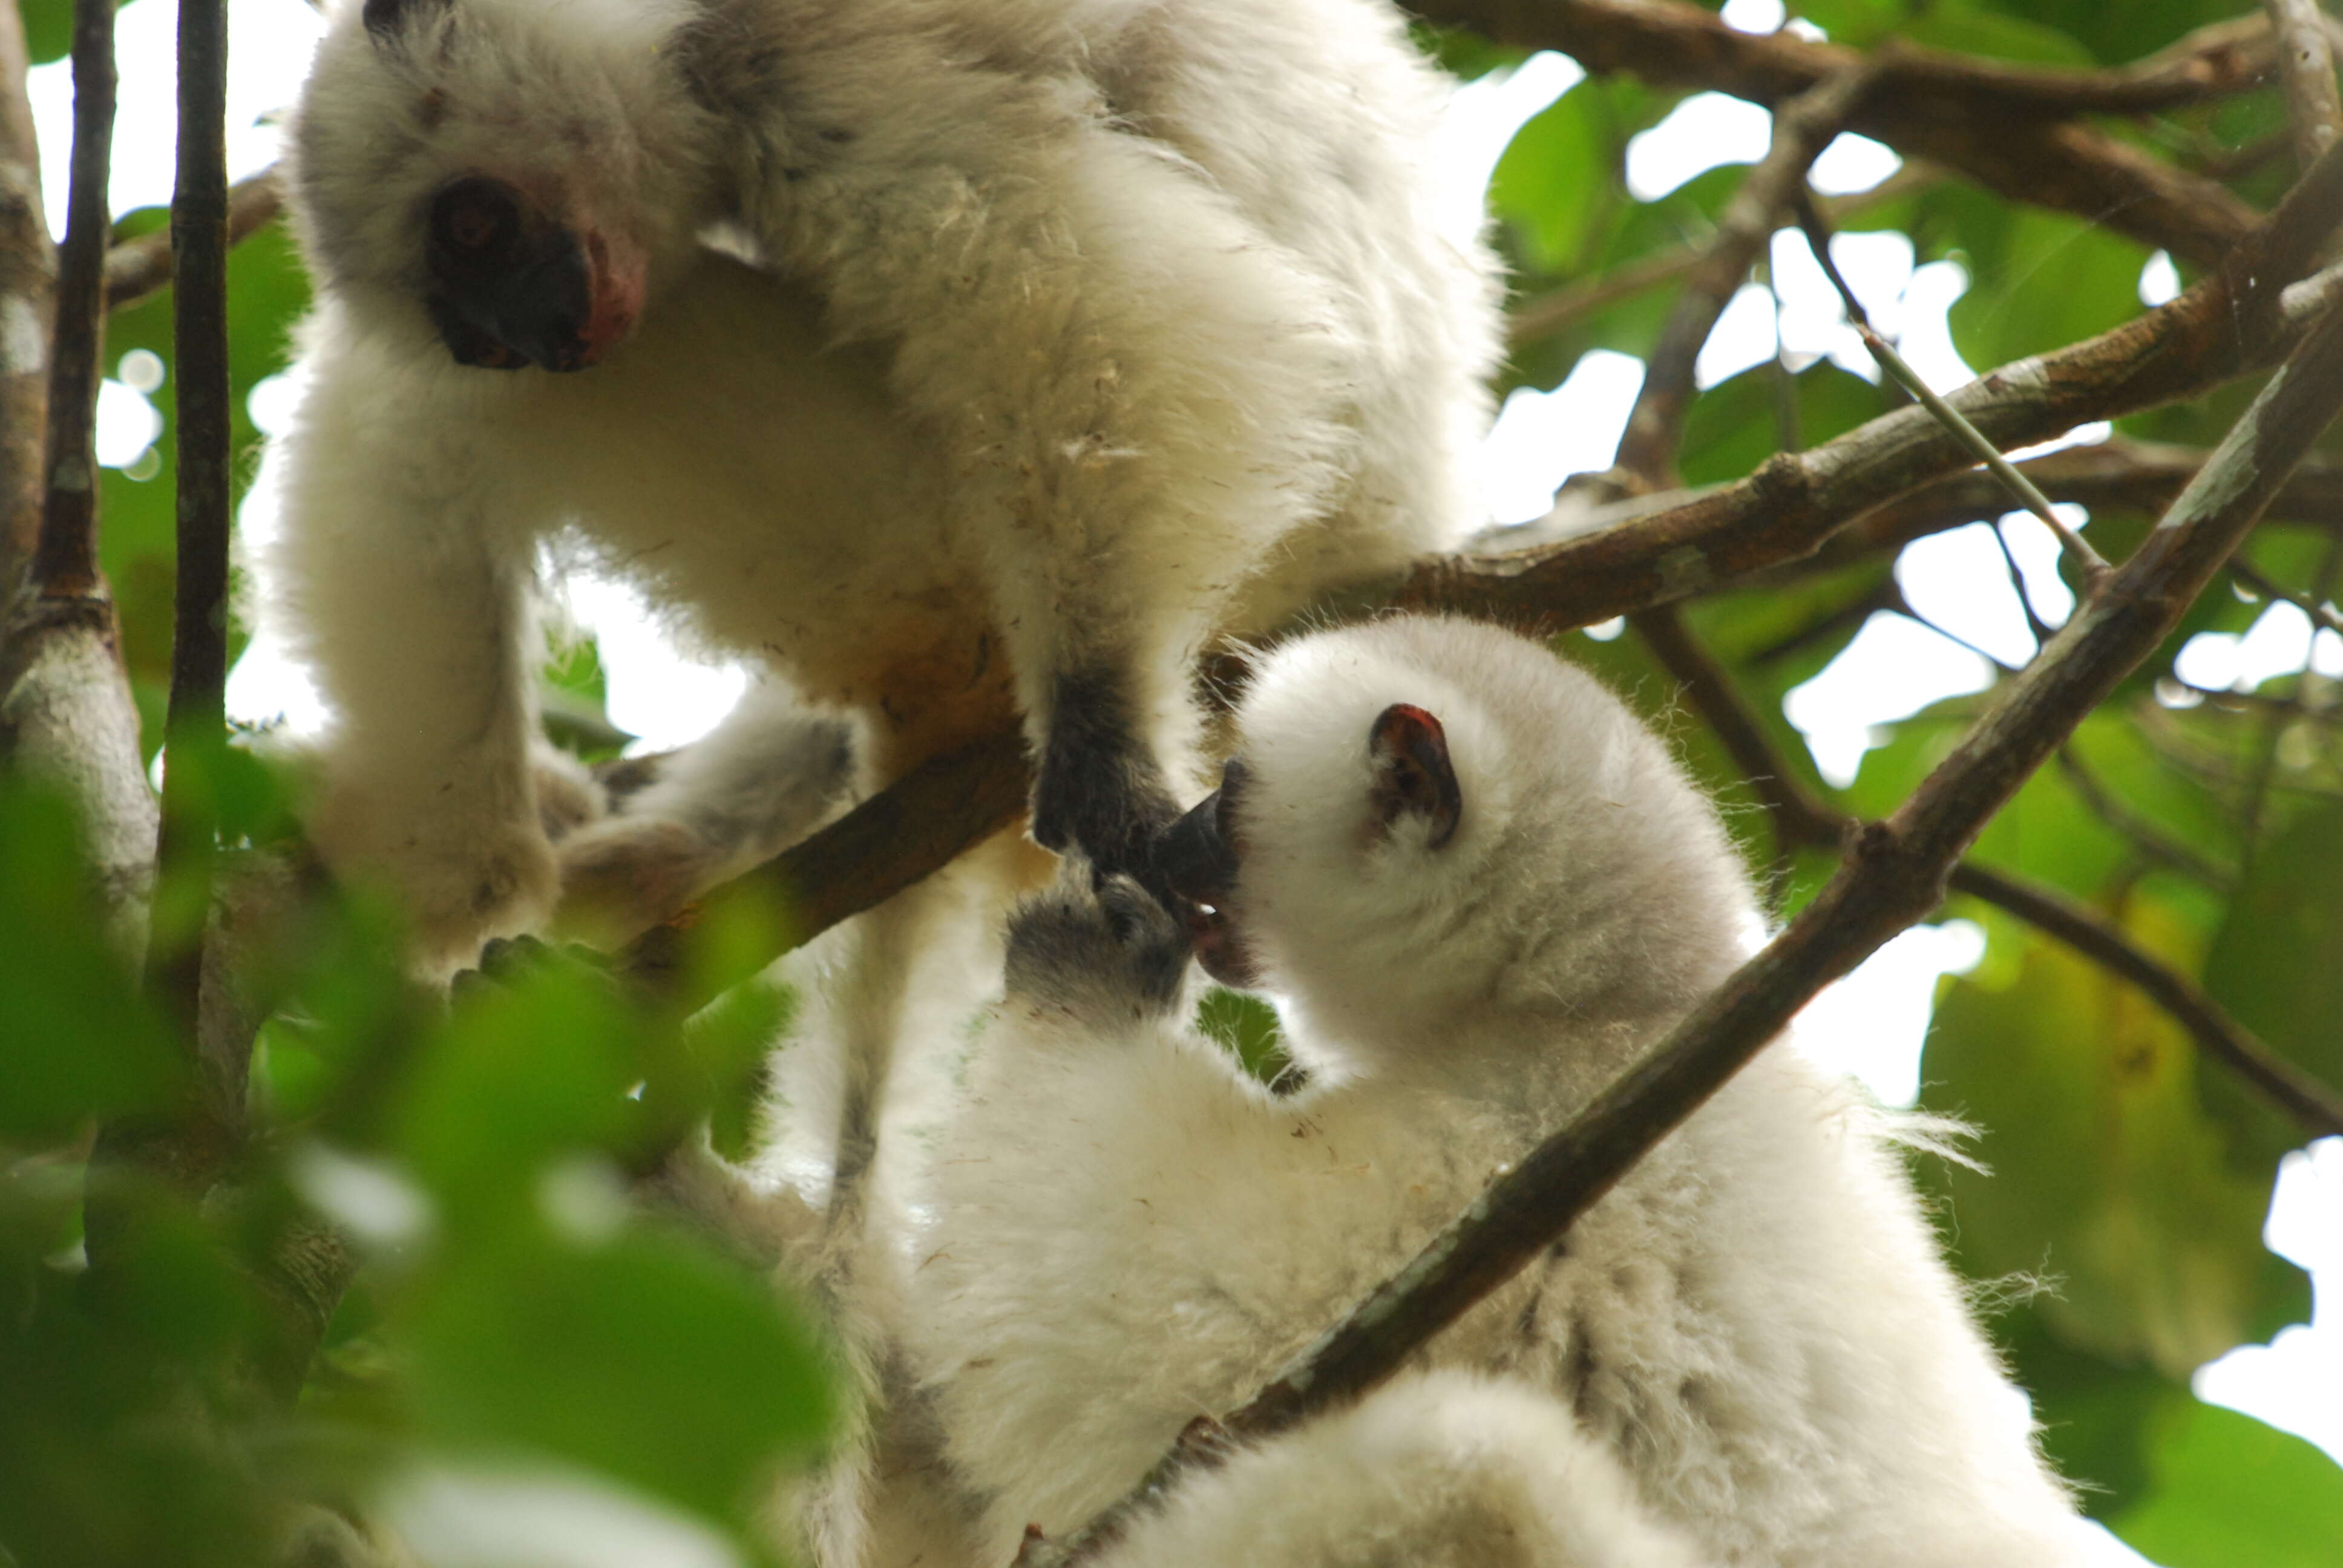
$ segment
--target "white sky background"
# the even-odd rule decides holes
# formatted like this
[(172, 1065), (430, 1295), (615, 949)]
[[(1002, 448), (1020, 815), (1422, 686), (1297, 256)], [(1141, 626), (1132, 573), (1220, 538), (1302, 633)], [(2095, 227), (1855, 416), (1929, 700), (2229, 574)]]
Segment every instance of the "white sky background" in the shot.
[[(1851, 781), (1878, 727), (1949, 695), (1985, 689), (1996, 670), (2030, 658), (2035, 644), (1988, 525), (1976, 524), (1907, 547), (1896, 576), (1920, 620), (1884, 611), (1785, 706), (1827, 779)], [(2321, 1277), (2323, 1311), (2314, 1328), (2288, 1330), (2273, 1346), (2238, 1349), (2197, 1373), (2197, 1393), (2312, 1439), (2343, 1460), (2343, 1334), (2333, 1298), (2343, 1286), (2343, 1140), (2325, 1140), (2312, 1153), (2289, 1156), (2278, 1184), (2268, 1241)], [(1934, 983), (1978, 961), (1983, 936), (1970, 922), (1953, 921), (1905, 933), (1810, 1006), (1798, 1025), (1801, 1048), (1862, 1080), (1887, 1103), (1911, 1102)], [(1509, 397), (1486, 445), (1485, 491), (1493, 520), (1522, 523), (1542, 516), (1567, 475), (1607, 467), (1643, 368), (1632, 357), (1597, 350), (1551, 393), (1523, 388)], [(625, 588), (591, 582), (571, 588), (570, 610), (599, 639), (613, 721), (654, 748), (681, 744), (709, 729), (737, 698), (746, 674), (679, 659)], [(1702, 387), (1780, 355), (1795, 367), (1826, 356), (1851, 373), (1878, 378), (1800, 235), (1776, 235), (1768, 260), (1780, 307), (1755, 286), (1735, 297), (1698, 358)], [(1955, 262), (1919, 265), (1900, 234), (1849, 234), (1835, 239), (1832, 254), (1865, 306), (1933, 387), (1945, 390), (1973, 378), (1949, 338), (1945, 312), (1967, 284)], [(118, 15), (120, 104), (111, 196), (116, 212), (167, 203), (172, 176), (174, 8), (167, 0), (134, 0)], [(267, 121), (302, 75), (321, 23), (304, 0), (236, 0), (230, 18), (229, 149), (232, 178), (259, 169), (277, 154), (277, 132)], [(1575, 63), (1548, 53), (1458, 92), (1439, 156), (1453, 168), (1460, 215), (1474, 211), (1496, 158), (1519, 126), (1584, 78)], [(1633, 194), (1648, 200), (1720, 164), (1755, 162), (1770, 136), (1766, 112), (1720, 94), (1692, 96), (1629, 146), (1626, 173)], [(2247, 689), (2310, 661), (2328, 674), (2343, 674), (2343, 640), (2279, 602), (2243, 635), (2202, 634), (2184, 650), (2178, 671), (2193, 686)], [(126, 356), (100, 400), (100, 460), (136, 474), (161, 423), (146, 398), (160, 364)], [(230, 712), (313, 727), (322, 716), (305, 678), (260, 638), (230, 679)], [(48, 212), (61, 229), (70, 135), (70, 76), (62, 60), (30, 74)], [(2055, 627), (2071, 608), (2046, 528), (2021, 511), (2000, 520), (2037, 615)], [(1895, 154), (1866, 138), (1843, 135), (1815, 166), (1814, 185), (1826, 194), (1866, 189), (1896, 169)], [(249, 409), (263, 432), (280, 428), (296, 390), (283, 376), (254, 388)], [(275, 523), (266, 467), (238, 518), (247, 546), (267, 537)], [(1730, 0), (1725, 18), (1754, 32), (1781, 25), (1780, 0)], [(2142, 301), (2159, 304), (2179, 286), (2169, 258), (2158, 254), (2142, 272)], [(2103, 427), (2077, 431), (2068, 441), (2101, 438)]]

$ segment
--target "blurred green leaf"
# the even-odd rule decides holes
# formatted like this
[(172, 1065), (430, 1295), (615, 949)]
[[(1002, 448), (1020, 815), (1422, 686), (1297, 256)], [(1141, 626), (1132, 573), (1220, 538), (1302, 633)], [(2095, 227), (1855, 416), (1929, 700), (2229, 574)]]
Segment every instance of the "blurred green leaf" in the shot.
[(2314, 1445), (2233, 1411), (2194, 1402), (2166, 1413), (2150, 1451), (2157, 1486), (2144, 1500), (2107, 1520), (2115, 1533), (2163, 1568), (2331, 1568), (2343, 1543), (2343, 1469)]
[(1970, 366), (1982, 370), (2068, 344), (2115, 327), (2140, 313), (2137, 283), (2148, 254), (2142, 246), (2077, 218), (2036, 209), (1972, 200), (1962, 203), (1973, 216), (1961, 228), (1971, 280), (1969, 289), (1950, 308), (1954, 344)]
[(453, 1446), (518, 1445), (575, 1460), (656, 1492), (713, 1518), (745, 1523), (759, 1503), (755, 1485), (779, 1456), (807, 1457), (828, 1428), (830, 1406), (821, 1356), (809, 1332), (765, 1283), (667, 1237), (635, 1233), (588, 1251), (550, 1242), (474, 1250), (430, 1293), (410, 1332), (417, 1407), (428, 1433)]
[[(2258, 853), (2234, 899), (2204, 967), (2204, 982), (2208, 991), (2268, 1045), (2328, 1084), (2343, 1084), (2343, 802), (2319, 801)], [(2299, 1129), (2279, 1128), (2277, 1137), (2298, 1141)]]
[(453, 1222), (484, 1227), (507, 1221), (514, 1206), (534, 1202), (537, 1178), (557, 1156), (617, 1141), (632, 1121), (628, 1088), (640, 1080), (628, 1017), (598, 978), (550, 963), (512, 980), (474, 988), (459, 998), (444, 1029), (424, 1042), (399, 1101), (393, 1140), (425, 1183), (439, 1194)]
[[(1921, 1067), (1926, 1106), (1973, 1120), (1984, 1132), (1978, 1152), (2001, 1173), (1993, 1179), (1958, 1168), (1944, 1172), (1966, 1260), (1986, 1274), (2046, 1274), (2056, 1286), (2038, 1309), (2061, 1339), (2118, 1363), (2143, 1361), (2176, 1379), (2235, 1345), (2308, 1315), (2307, 1288), (2298, 1270), (2262, 1250), (2258, 1234), (2271, 1189), (2271, 1169), (2241, 1172), (2229, 1156), (2224, 1128), (2207, 1118), (2197, 1099), (2197, 1055), (2187, 1036), (2133, 989), (2060, 946), (2038, 937), (2029, 940), (2014, 976), (1982, 970), (1943, 988)], [(2165, 940), (2154, 906), (2137, 900), (2123, 923), (2153, 950)]]
[(0, 1019), (0, 1141), (38, 1146), (67, 1139), (85, 1121), (161, 1106), (178, 1091), (184, 1079), (179, 1057), (140, 995), (133, 970), (103, 926), (81, 855), (79, 826), (72, 810), (56, 793), (0, 772), (0, 998), (6, 999)]
[(25, 33), (28, 59), (36, 65), (63, 57), (70, 49), (72, 25), (72, 0), (19, 0), (19, 9)]

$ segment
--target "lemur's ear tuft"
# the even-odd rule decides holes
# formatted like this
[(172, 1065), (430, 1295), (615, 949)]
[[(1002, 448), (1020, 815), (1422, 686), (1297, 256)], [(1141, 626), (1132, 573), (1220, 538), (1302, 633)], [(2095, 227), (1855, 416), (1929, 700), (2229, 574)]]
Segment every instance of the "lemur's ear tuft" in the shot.
[(1369, 751), (1374, 772), (1370, 795), (1386, 832), (1409, 816), (1425, 821), (1427, 847), (1440, 849), (1453, 838), (1462, 813), (1461, 790), (1449, 755), (1443, 727), (1433, 714), (1413, 705), (1402, 703), (1386, 708), (1371, 728)]
[(362, 21), (367, 32), (378, 40), (387, 40), (396, 35), (404, 21), (409, 16), (426, 11), (438, 11), (449, 8), (449, 0), (363, 0)]

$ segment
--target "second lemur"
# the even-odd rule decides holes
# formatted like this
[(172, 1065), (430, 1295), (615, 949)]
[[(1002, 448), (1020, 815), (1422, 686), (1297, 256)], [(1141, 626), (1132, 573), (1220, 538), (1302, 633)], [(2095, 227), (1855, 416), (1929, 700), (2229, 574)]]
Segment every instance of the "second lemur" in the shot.
[(872, 785), (1024, 716), (1035, 749), (1034, 838), (1132, 870), (1183, 782), (1192, 658), (1215, 635), (1264, 630), (1326, 589), (1452, 546), (1480, 519), (1469, 457), (1484, 426), (1496, 338), (1494, 267), (1424, 156), (1445, 87), (1381, 0), (338, 0), (293, 120), (287, 196), (318, 293), (302, 337), (305, 397), (284, 442), (286, 538), (272, 552), (273, 604), (334, 709), (311, 835), (334, 868), (387, 876), (406, 898), (427, 966), (468, 963), (483, 936), (532, 926), (553, 906), (565, 869), (536, 820), (528, 592), (546, 541), (567, 538), (710, 648), (762, 660), (813, 704), (857, 711)]
[[(1465, 1209), (1495, 1171), (1563, 1125), (1741, 961), (1758, 910), (1717, 816), (1654, 738), (1600, 685), (1522, 638), (1463, 621), (1399, 618), (1294, 641), (1261, 662), (1238, 715), (1239, 749), (1222, 789), (1169, 835), (1164, 865), (1192, 910), (1186, 931), (1127, 880), (1094, 898), (1080, 880), (1023, 907), (1011, 927), (1007, 996), (980, 1038), (964, 1102), (933, 1157), (930, 1232), (918, 1243), (903, 1339), (927, 1382), (953, 1474), (983, 1511), (984, 1561), (1008, 1561), (1025, 1525), (1066, 1532), (1127, 1491), (1196, 1416), (1227, 1412)], [(1897, 1123), (1776, 1046), (1658, 1146), (1545, 1254), (1429, 1347), (1428, 1365), (1476, 1371), (1540, 1401), (1626, 1477), (1626, 1502), (1575, 1524), (1615, 1543), (1650, 1533), (1723, 1563), (1822, 1568), (2080, 1561), (2084, 1526), (2033, 1446), (2026, 1408), (1979, 1336), (1902, 1168)], [(1132, 1562), (1178, 1561), (1170, 1541), (1244, 1539), (1246, 1486), (1292, 1539), (1334, 1543), (1301, 1561), (1349, 1562), (1341, 1519), (1403, 1513), (1355, 1442), (1302, 1432), (1249, 1456), (1135, 1538)], [(1285, 1098), (1262, 1090), (1188, 1023), (1190, 942), (1215, 975), (1273, 992), (1308, 1086)], [(1322, 1479), (1302, 1495), (1268, 1481), (1284, 1464)]]

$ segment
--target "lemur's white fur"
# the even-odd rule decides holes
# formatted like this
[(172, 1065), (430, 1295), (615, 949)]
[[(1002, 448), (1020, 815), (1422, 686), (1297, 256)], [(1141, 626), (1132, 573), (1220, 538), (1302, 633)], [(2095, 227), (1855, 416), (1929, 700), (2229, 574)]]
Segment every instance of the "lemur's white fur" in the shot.
[[(1276, 996), (1308, 1086), (1276, 1098), (1193, 1030), (1162, 960), (1183, 950), (1127, 883), (1109, 886), (1111, 922), (1084, 888), (1029, 904), (1011, 927), (1009, 993), (980, 1040), (963, 1106), (933, 1158), (931, 1234), (919, 1244), (901, 1310), (960, 1484), (984, 1507), (982, 1562), (1007, 1562), (1025, 1524), (1066, 1531), (1128, 1489), (1195, 1415), (1229, 1410), (1464, 1209), (1494, 1171), (1560, 1126), (1738, 962), (1755, 904), (1716, 816), (1655, 739), (1595, 682), (1523, 638), (1464, 621), (1397, 618), (1294, 641), (1261, 662), (1237, 718), (1245, 776), (1229, 809), (1241, 859), (1225, 911)], [(1427, 1362), (1500, 1377), (1622, 1468), (1654, 1529), (1681, 1531), (1717, 1562), (1805, 1567), (2077, 1562), (2083, 1552), (2074, 1509), (2033, 1450), (2025, 1406), (1975, 1329), (1902, 1168), (1893, 1123), (1780, 1049), (1766, 1052), (1655, 1150), (1547, 1253), (1433, 1344)], [(1192, 1539), (1236, 1540), (1248, 1528), (1327, 1534), (1353, 1512), (1397, 1520), (1456, 1500), (1439, 1487), (1410, 1499), (1380, 1467), (1328, 1457), (1372, 1451), (1374, 1416), (1350, 1430), (1280, 1441), (1210, 1488), (1249, 1503)], [(1444, 845), (1435, 819), (1388, 806), (1367, 738), (1393, 703), (1415, 704), (1443, 725), (1462, 804)], [(1426, 1415), (1415, 1433), (1426, 1464), (1470, 1467), (1469, 1422)], [(1322, 1489), (1276, 1485), (1277, 1466), (1323, 1478)]]
[[(568, 529), (707, 644), (762, 657), (812, 700), (868, 713), (877, 781), (1022, 712), (1044, 750), (1069, 679), (1105, 679), (1141, 748), (1176, 773), (1189, 727), (1190, 657), (1214, 633), (1265, 627), (1326, 587), (1452, 544), (1476, 518), (1465, 457), (1485, 420), (1479, 379), (1494, 357), (1493, 269), (1473, 236), (1443, 233), (1437, 176), (1418, 163), (1443, 88), (1379, 0), (341, 0), (295, 116), (288, 190), (319, 293), (301, 338), (309, 387), (286, 442), (287, 532), (269, 575), (335, 715), (315, 836), (332, 862), (395, 876), (437, 961), (463, 961), (483, 934), (536, 922), (556, 898), (560, 872), (533, 809), (527, 592), (541, 541)], [(640, 293), (633, 330), (580, 375), (459, 367), (426, 312), (425, 210), (467, 175), (513, 187)], [(750, 266), (704, 242), (725, 224), (762, 258)]]
[(1489, 1380), (1450, 1370), (1403, 1376), (1361, 1402), (1182, 1483), (1161, 1511), (1141, 1520), (1102, 1560), (1104, 1568), (1358, 1568), (1386, 1563), (1424, 1568), (1690, 1568), (1706, 1561), (1684, 1533), (1654, 1520), (1611, 1452), (1582, 1432), (1561, 1403), (1515, 1380)]

